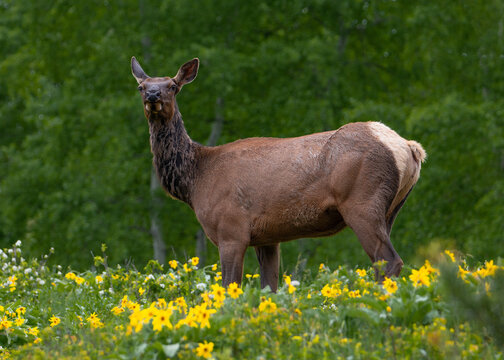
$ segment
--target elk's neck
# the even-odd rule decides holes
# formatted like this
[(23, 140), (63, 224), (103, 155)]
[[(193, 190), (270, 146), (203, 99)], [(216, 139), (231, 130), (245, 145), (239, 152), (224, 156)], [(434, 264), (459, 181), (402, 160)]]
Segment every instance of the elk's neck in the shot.
[(174, 114), (171, 120), (161, 117), (153, 118), (149, 118), (150, 136), (151, 150), (153, 154), (153, 163), (162, 186), (171, 196), (187, 203), (192, 207), (191, 197), (195, 178), (196, 156), (197, 149), (200, 145), (192, 141), (186, 131), (184, 125), (181, 115), (176, 105)]

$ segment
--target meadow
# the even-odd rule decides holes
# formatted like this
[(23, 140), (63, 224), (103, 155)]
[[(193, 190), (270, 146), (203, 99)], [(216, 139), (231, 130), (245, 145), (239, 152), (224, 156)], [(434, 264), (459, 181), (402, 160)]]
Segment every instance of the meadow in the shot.
[[(458, 286), (463, 299), (472, 299), (472, 306), (479, 299), (487, 304), (479, 316), (503, 306), (498, 292), (502, 290), (504, 268), (491, 260), (470, 270), (463, 259), (446, 250), (419, 268), (405, 268), (399, 278), (387, 279), (381, 284), (374, 282), (374, 269), (354, 269), (344, 266), (332, 269), (323, 264), (312, 274), (296, 279), (285, 273), (277, 294), (260, 289), (259, 274), (246, 274), (241, 288), (233, 283), (227, 289), (221, 286), (221, 275), (218, 264), (199, 267), (199, 259), (194, 257), (185, 262), (171, 260), (165, 269), (153, 260), (141, 272), (133, 267), (108, 266), (105, 245), (89, 271), (79, 273), (58, 265), (48, 266), (49, 254), (39, 259), (23, 259), (21, 244), (19, 240), (13, 247), (0, 251), (1, 274), (0, 279), (0, 358), (8, 359), (260, 359), (503, 359), (499, 329), (493, 329), (490, 323), (480, 324), (465, 316), (464, 307), (453, 301), (454, 285)], [(496, 313), (488, 318), (498, 318)]]

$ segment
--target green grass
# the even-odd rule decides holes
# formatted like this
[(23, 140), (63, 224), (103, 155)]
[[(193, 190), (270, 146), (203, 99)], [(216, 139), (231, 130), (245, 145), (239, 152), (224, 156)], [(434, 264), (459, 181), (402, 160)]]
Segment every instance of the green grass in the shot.
[(150, 262), (143, 272), (132, 269), (107, 267), (105, 254), (95, 259), (94, 271), (78, 273), (57, 266), (49, 268), (40, 260), (23, 260), (19, 243), (0, 253), (2, 272), (0, 276), (0, 333), (1, 357), (21, 359), (200, 359), (212, 357), (216, 359), (492, 359), (503, 359), (499, 323), (479, 322), (471, 315), (480, 311), (490, 319), (500, 319), (502, 307), (503, 268), (491, 262), (469, 271), (462, 261), (453, 262), (448, 255), (441, 254), (433, 268), (428, 262), (419, 269), (404, 269), (401, 277), (380, 285), (374, 282), (371, 269), (329, 268), (321, 264), (315, 276), (298, 279), (284, 278), (276, 295), (260, 288), (258, 276), (245, 275), (241, 290), (227, 291), (221, 287), (218, 265), (198, 268), (196, 257), (187, 263), (173, 262), (164, 269), (155, 262)]

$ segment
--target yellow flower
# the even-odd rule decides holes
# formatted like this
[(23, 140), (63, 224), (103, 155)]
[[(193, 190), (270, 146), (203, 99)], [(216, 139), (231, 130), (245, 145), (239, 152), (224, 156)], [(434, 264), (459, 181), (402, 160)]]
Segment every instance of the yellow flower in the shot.
[(208, 304), (204, 303), (202, 305), (198, 305), (190, 309), (189, 313), (187, 317), (190, 319), (194, 319), (194, 321), (199, 322), (201, 328), (206, 328), (204, 327), (210, 328), (210, 325), (209, 320), (211, 315), (217, 312), (216, 311), (215, 309), (207, 309), (207, 305)]
[(391, 312), (392, 310), (390, 306), (387, 306), (386, 310), (387, 312)]
[(101, 275), (97, 275), (95, 278), (96, 283), (100, 284), (101, 283), (103, 282), (103, 277)]
[(34, 341), (34, 344), (38, 344), (42, 342), (42, 339), (38, 338), (37, 337)]
[(357, 298), (361, 297), (360, 290), (353, 290), (355, 291), (350, 291), (348, 292), (348, 296), (351, 298)]
[(398, 289), (397, 282), (392, 280), (391, 279), (386, 277), (383, 283), (383, 286), (386, 291), (391, 294), (395, 293), (397, 290)]
[(170, 260), (169, 263), (170, 267), (174, 269), (176, 269), (178, 264), (176, 260)]
[(295, 292), (296, 291), (296, 287), (295, 287), (291, 284), (289, 284), (288, 289), (289, 294), (291, 294)]
[(187, 313), (187, 304), (184, 298), (185, 297), (179, 297), (175, 299), (175, 304), (176, 304), (178, 309), (180, 313)]
[(112, 308), (111, 311), (112, 313), (113, 311), (114, 315), (118, 315), (126, 310), (123, 309), (125, 308), (119, 307), (115, 306), (117, 307)]
[(20, 325), (24, 324), (25, 320), (26, 319), (20, 318), (18, 316), (14, 322), (16, 326), (22, 326)]
[(52, 327), (56, 326), (57, 325), (61, 322), (61, 319), (59, 318), (54, 315), (52, 315), (52, 316), (49, 320), (51, 324), (49, 325)]
[(145, 293), (145, 288), (144, 290), (141, 286), (138, 290), (139, 294), (142, 295), (143, 295), (144, 291)]
[(455, 262), (455, 258), (454, 253), (448, 250), (445, 250), (444, 253), (450, 258), (452, 262)]
[(212, 271), (216, 271), (217, 269), (217, 264), (215, 264), (217, 263), (213, 264), (211, 269)]
[(104, 327), (104, 325), (101, 321), (100, 319), (94, 311), (86, 320), (87, 320), (92, 328), (99, 328)]
[(161, 330), (165, 325), (168, 329), (172, 329), (173, 327), (170, 321), (170, 317), (172, 313), (172, 308), (169, 308), (165, 310), (159, 310), (155, 313), (152, 322), (154, 332), (155, 331), (161, 331)]
[(430, 286), (430, 282), (428, 270), (424, 267), (423, 266), (418, 270), (413, 269), (411, 274), (409, 278), (412, 282), (413, 283), (414, 287), (418, 287), (420, 285)]
[(277, 309), (277, 305), (273, 302), (272, 302), (270, 298), (269, 298), (262, 301), (259, 306), (259, 311), (262, 312), (271, 313), (275, 313)]
[(12, 321), (8, 320), (7, 316), (4, 316), (2, 320), (0, 322), (0, 330), (5, 329), (9, 329), (12, 325)]
[(367, 271), (364, 269), (357, 269), (356, 271), (359, 276), (361, 277), (365, 277), (367, 275)]
[(84, 278), (77, 276), (74, 279), (74, 281), (79, 285), (81, 285), (85, 280)]
[(197, 266), (199, 263), (199, 258), (197, 257), (192, 257), (190, 260), (190, 261), (193, 266)]
[(227, 291), (231, 298), (235, 299), (239, 297), (243, 292), (236, 282), (232, 282), (228, 287)]
[(214, 296), (214, 301), (219, 302), (223, 302), (225, 299), (225, 288), (224, 288), (217, 284), (213, 284), (215, 285), (211, 285), (212, 289), (212, 293)]
[(28, 334), (35, 336), (35, 337), (38, 336), (39, 331), (38, 327), (35, 327), (31, 328), (31, 326), (28, 330)]
[(158, 298), (156, 304), (159, 309), (165, 309), (167, 306), (166, 300), (163, 298)]
[(195, 351), (197, 356), (202, 357), (206, 359), (209, 359), (213, 350), (214, 346), (214, 343), (212, 342), (207, 343), (206, 339), (204, 342), (205, 343), (199, 343), (198, 347), (193, 351)]
[(114, 280), (117, 280), (119, 277), (119, 275), (113, 274), (111, 275)]
[(127, 294), (126, 296), (125, 294), (121, 301), (121, 307), (123, 307), (123, 308), (127, 307), (128, 302), (129, 302)]
[(184, 262), (183, 267), (186, 272), (190, 272), (193, 270), (187, 266), (187, 263), (185, 263)]
[(326, 297), (329, 298), (334, 298), (342, 294), (341, 290), (333, 285), (334, 286), (329, 286), (329, 284), (326, 284), (321, 291), (321, 294)]
[(290, 285), (291, 283), (291, 277), (287, 275), (284, 275), (284, 280), (287, 285)]
[(319, 272), (322, 272), (325, 268), (325, 266), (322, 262), (319, 266)]
[(70, 280), (74, 280), (76, 277), (76, 275), (72, 272), (70, 272), (66, 274), (65, 277)]
[(26, 310), (26, 308), (24, 307), (19, 307), (15, 310), (18, 316), (21, 316), (19, 315), (25, 314)]

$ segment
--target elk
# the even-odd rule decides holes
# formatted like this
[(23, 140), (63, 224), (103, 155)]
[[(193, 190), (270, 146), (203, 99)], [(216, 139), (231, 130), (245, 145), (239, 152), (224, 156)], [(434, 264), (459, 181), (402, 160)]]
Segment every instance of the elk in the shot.
[(234, 282), (241, 284), (245, 251), (248, 247), (254, 246), (260, 267), (261, 286), (277, 291), (279, 264), (279, 243), (305, 237), (321, 237), (335, 234), (347, 226), (353, 230), (371, 261), (386, 260), (384, 274), (375, 270), (376, 280), (399, 275), (404, 263), (389, 240), (394, 220), (420, 175), (421, 164), (427, 156), (420, 143), (404, 139), (384, 124), (377, 122), (360, 122), (347, 124), (336, 130), (289, 138), (248, 138), (214, 147), (203, 146), (193, 141), (186, 131), (175, 97), (184, 85), (193, 81), (197, 75), (200, 61), (196, 58), (182, 64), (175, 77), (148, 77), (136, 59), (131, 57), (131, 71), (137, 81), (150, 131), (150, 142), (154, 166), (163, 188), (172, 197), (186, 203), (192, 208), (206, 235), (218, 248), (222, 271), (222, 280), (224, 287)]

